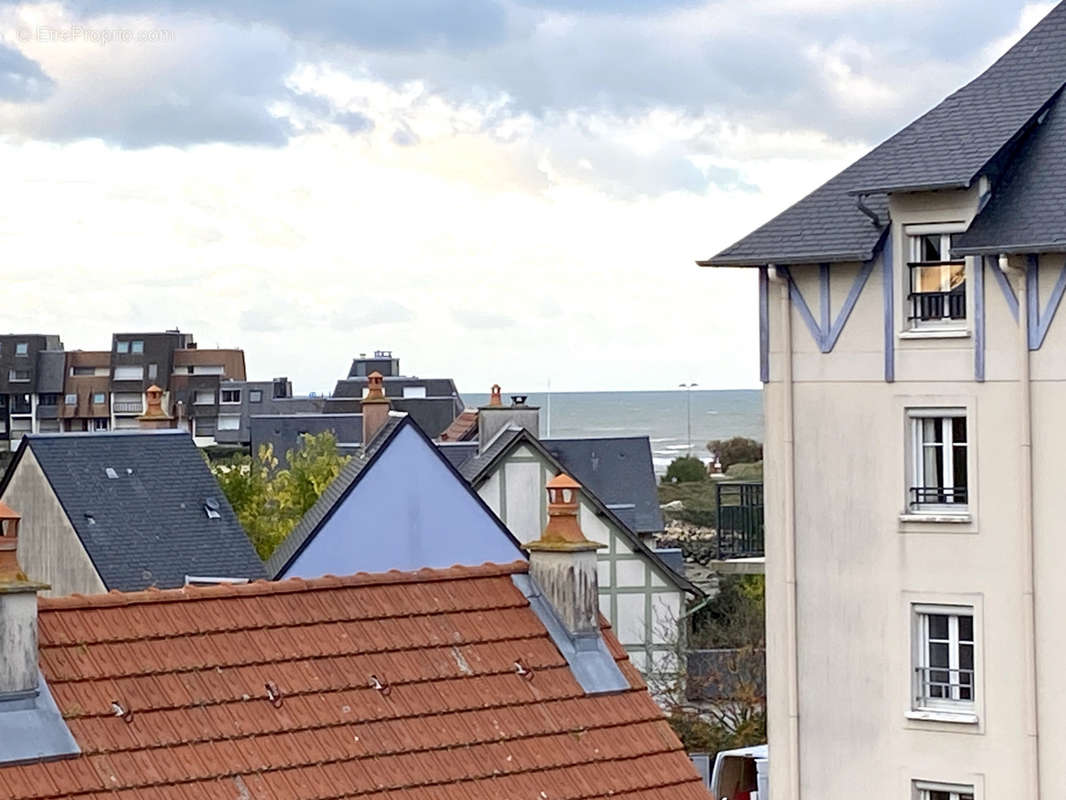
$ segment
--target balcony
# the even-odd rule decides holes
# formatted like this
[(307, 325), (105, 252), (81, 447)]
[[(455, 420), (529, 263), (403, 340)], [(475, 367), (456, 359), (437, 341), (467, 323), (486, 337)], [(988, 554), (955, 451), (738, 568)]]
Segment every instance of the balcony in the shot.
[(740, 560), (750, 560), (754, 564), (765, 557), (764, 526), (763, 484), (759, 482), (721, 482), (716, 485), (716, 515), (717, 521), (716, 544), (716, 562), (726, 562)]
[(115, 401), (113, 404), (113, 410), (115, 414), (135, 414), (140, 415), (144, 411), (142, 401)]

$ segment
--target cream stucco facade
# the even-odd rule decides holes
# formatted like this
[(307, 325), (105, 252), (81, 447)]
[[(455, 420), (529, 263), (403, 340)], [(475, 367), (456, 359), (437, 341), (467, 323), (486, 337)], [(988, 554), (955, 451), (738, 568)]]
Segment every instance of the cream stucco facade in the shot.
[[(1066, 431), (1066, 315), (1057, 317), (1056, 281), (1066, 278), (1063, 256), (1011, 257), (998, 277), (999, 259), (966, 259), (966, 320), (916, 330), (908, 317), (908, 232), (965, 228), (977, 210), (977, 189), (892, 197), (888, 276), (881, 250), (831, 351), (816, 341), (810, 325), (835, 322), (863, 267), (859, 264), (803, 265), (765, 270), (769, 381), (765, 385), (768, 705), (773, 800), (914, 800), (924, 785), (949, 784), (979, 800), (1007, 797), (1066, 798), (1066, 697), (1058, 675), (1066, 656), (1066, 585), (1058, 576), (1066, 500), (1060, 477)], [(955, 467), (966, 476), (968, 503), (924, 508), (914, 502), (916, 440), (913, 417), (961, 416), (967, 439)], [(973, 624), (973, 669), (966, 703), (930, 703), (929, 675), (921, 669), (930, 646), (921, 621), (928, 610), (963, 609)], [(1033, 306), (1047, 337), (1030, 345), (1026, 333)], [(1028, 303), (1026, 269), (1038, 274), (1039, 296), (1035, 307)], [(789, 286), (789, 274), (812, 314), (808, 320)], [(828, 276), (829, 311), (820, 308)], [(1011, 293), (1017, 298), (1019, 321), (1011, 310)]]

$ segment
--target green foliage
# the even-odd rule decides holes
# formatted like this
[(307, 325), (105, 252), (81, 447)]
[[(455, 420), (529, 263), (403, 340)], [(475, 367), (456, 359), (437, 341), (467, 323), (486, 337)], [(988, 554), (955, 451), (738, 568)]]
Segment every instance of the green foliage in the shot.
[(669, 519), (675, 519), (695, 526), (713, 528), (717, 523), (716, 496), (716, 486), (711, 480), (701, 482), (677, 483), (663, 483), (658, 487), (659, 503), (663, 505), (679, 500), (684, 507), (679, 510), (664, 510), (664, 515)]
[(223, 463), (211, 464), (212, 471), (261, 558), (266, 559), (296, 526), (326, 488), (337, 476), (349, 458), (340, 454), (334, 434), (328, 431), (317, 435), (302, 435), (297, 449), (287, 451), (288, 469), (278, 469), (279, 462), (269, 445), (263, 445), (255, 456), (235, 455)]
[(739, 463), (731, 465), (726, 472), (727, 476), (732, 480), (751, 481), (763, 481), (763, 462), (759, 461), (754, 463)]
[(719, 580), (719, 590), (715, 598), (696, 615), (690, 640), (694, 648), (721, 649), (763, 648), (765, 641), (765, 579), (763, 575), (722, 575)]
[(706, 468), (698, 458), (688, 456), (675, 458), (670, 464), (664, 477), (663, 482), (672, 484), (701, 482), (707, 480), (708, 476)]
[(735, 464), (747, 464), (763, 461), (763, 449), (762, 444), (746, 437), (734, 437), (726, 440), (713, 440), (707, 443), (707, 448), (717, 459), (723, 470), (728, 472), (729, 468)]

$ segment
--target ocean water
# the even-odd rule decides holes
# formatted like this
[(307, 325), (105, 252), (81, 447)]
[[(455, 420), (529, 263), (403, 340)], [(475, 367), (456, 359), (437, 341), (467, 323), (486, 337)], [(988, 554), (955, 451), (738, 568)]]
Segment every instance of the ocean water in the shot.
[[(662, 475), (671, 460), (690, 451), (689, 420), (691, 420), (691, 452), (704, 460), (710, 457), (705, 445), (709, 440), (741, 436), (763, 441), (762, 394), (760, 390), (674, 390), (634, 392), (570, 392), (546, 394), (530, 394), (526, 403), (540, 407), (541, 435), (557, 437), (600, 436), (646, 436), (650, 438), (656, 472)], [(482, 405), (488, 402), (488, 394), (464, 394), (463, 399), (468, 407)]]

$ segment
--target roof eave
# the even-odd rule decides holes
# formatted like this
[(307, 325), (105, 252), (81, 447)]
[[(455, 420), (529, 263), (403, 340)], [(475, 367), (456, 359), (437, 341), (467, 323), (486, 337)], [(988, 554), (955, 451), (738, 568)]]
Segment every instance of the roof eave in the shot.
[(870, 260), (875, 253), (869, 251), (861, 252), (850, 251), (833, 253), (811, 253), (796, 255), (788, 255), (782, 254), (753, 257), (748, 256), (744, 257), (716, 256), (706, 260), (697, 260), (696, 264), (701, 267), (720, 268), (750, 268), (766, 266), (770, 264), (790, 265), (803, 264), (853, 262), (861, 262)]
[(963, 190), (968, 189), (973, 185), (974, 175), (964, 180), (958, 179), (951, 181), (917, 184), (891, 184), (857, 188), (849, 190), (847, 194), (851, 196), (932, 191), (955, 190)]
[(1009, 254), (1066, 252), (1066, 241), (1057, 241), (1041, 243), (1021, 243), (998, 245), (986, 245), (970, 247), (952, 247), (951, 252), (953, 256), (975, 256)]

